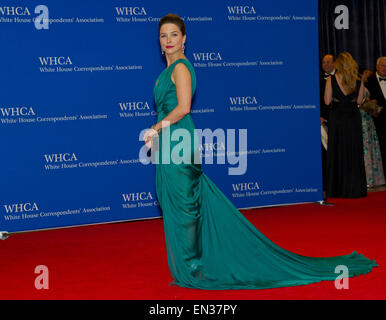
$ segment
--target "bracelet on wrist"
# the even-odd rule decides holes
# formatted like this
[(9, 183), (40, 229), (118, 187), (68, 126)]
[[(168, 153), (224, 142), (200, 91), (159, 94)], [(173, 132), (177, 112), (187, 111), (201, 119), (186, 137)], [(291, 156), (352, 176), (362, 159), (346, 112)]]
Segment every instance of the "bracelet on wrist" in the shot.
[(162, 128), (161, 128), (157, 130), (155, 129), (155, 125), (151, 125), (153, 126), (151, 128), (156, 131), (157, 131), (157, 134), (160, 134), (162, 130)]

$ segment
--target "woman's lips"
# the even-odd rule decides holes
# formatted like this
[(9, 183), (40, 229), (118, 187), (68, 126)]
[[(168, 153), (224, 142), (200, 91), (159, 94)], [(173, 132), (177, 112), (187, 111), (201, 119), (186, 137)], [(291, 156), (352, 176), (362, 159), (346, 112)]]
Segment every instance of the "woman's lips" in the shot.
[(167, 49), (173, 48), (175, 46), (166, 46)]

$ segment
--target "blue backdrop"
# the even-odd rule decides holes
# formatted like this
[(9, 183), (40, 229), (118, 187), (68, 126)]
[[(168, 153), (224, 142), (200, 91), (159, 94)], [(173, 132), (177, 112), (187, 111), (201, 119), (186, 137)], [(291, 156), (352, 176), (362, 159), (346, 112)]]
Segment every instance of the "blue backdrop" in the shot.
[[(155, 192), (155, 166), (139, 162), (139, 151), (143, 144), (138, 138), (141, 130), (156, 122), (152, 92), (155, 80), (165, 66), (158, 42), (158, 22), (161, 17), (170, 12), (179, 14), (185, 21), (187, 30), (186, 55), (194, 66), (197, 76), (197, 88), (191, 114), (198, 129), (248, 129), (248, 166), (245, 175), (228, 175), (229, 164), (206, 164), (203, 157), (203, 169), (238, 208), (243, 208), (318, 201), (322, 199), (319, 113), (317, 1), (301, 0), (295, 2), (284, 0), (262, 1), (211, 1), (197, 0), (193, 2), (141, 0), (131, 1), (92, 0), (18, 1), (5, 1), (0, 4), (0, 38), (2, 45), (0, 52), (0, 121), (1, 146), (0, 169), (0, 231), (10, 232), (148, 218), (161, 216)], [(202, 143), (202, 151), (217, 153), (226, 152), (225, 144), (215, 143)]]

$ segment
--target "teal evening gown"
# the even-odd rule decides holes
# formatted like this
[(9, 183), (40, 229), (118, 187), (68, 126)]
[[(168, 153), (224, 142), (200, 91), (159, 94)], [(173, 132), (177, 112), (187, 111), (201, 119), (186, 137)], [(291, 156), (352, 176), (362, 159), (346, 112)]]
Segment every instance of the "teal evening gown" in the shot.
[[(258, 289), (304, 285), (325, 280), (335, 280), (341, 273), (335, 273), (336, 266), (343, 265), (348, 267), (350, 277), (368, 273), (378, 263), (354, 252), (348, 255), (322, 258), (302, 256), (288, 251), (274, 244), (243, 216), (240, 212), (209, 178), (203, 173), (201, 163), (170, 163), (161, 159), (163, 151), (169, 153), (178, 142), (170, 141), (170, 148), (162, 148), (162, 136), (165, 132), (165, 128), (159, 136), (157, 149), (160, 163), (156, 164), (156, 193), (163, 215), (168, 264), (173, 279), (171, 283), (183, 287), (218, 290), (219, 289)], [(163, 120), (172, 109), (177, 106), (176, 88), (171, 79), (173, 68), (179, 63), (184, 63), (191, 73), (193, 95), (196, 88), (196, 77), (193, 67), (187, 59), (178, 59), (160, 74), (154, 88), (154, 96), (158, 114), (157, 121)], [(188, 130), (193, 138), (195, 128), (190, 113), (169, 127), (171, 135), (178, 127)], [(198, 151), (194, 141), (191, 145), (191, 160)]]

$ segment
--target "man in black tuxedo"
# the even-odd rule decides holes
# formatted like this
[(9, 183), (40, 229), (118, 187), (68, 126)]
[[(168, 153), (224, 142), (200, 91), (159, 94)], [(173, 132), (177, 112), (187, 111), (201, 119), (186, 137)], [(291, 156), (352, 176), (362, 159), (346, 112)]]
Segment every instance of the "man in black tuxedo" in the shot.
[(328, 54), (323, 57), (322, 62), (322, 70), (323, 70), (320, 76), (320, 111), (321, 123), (325, 121), (328, 121), (329, 107), (325, 105), (324, 100), (324, 94), (326, 81), (329, 76), (335, 74), (335, 68), (334, 64), (335, 64), (334, 56), (330, 54)]
[(383, 107), (383, 109), (379, 115), (379, 116), (374, 118), (374, 122), (375, 124), (380, 146), (383, 164), (383, 169), (386, 174), (386, 57), (380, 57), (377, 61), (376, 72), (373, 76), (369, 77), (367, 83), (364, 83), (370, 94), (370, 100), (375, 100), (378, 105)]
[[(334, 61), (334, 55), (328, 54), (323, 57), (322, 62), (322, 71), (320, 77), (320, 116), (321, 124), (328, 124), (329, 112), (329, 106), (325, 105), (324, 98), (324, 94), (326, 81), (329, 76), (335, 74)], [(327, 184), (326, 177), (326, 170), (327, 154), (326, 149), (322, 146), (322, 164), (323, 186), (323, 197), (326, 201), (326, 190)]]

